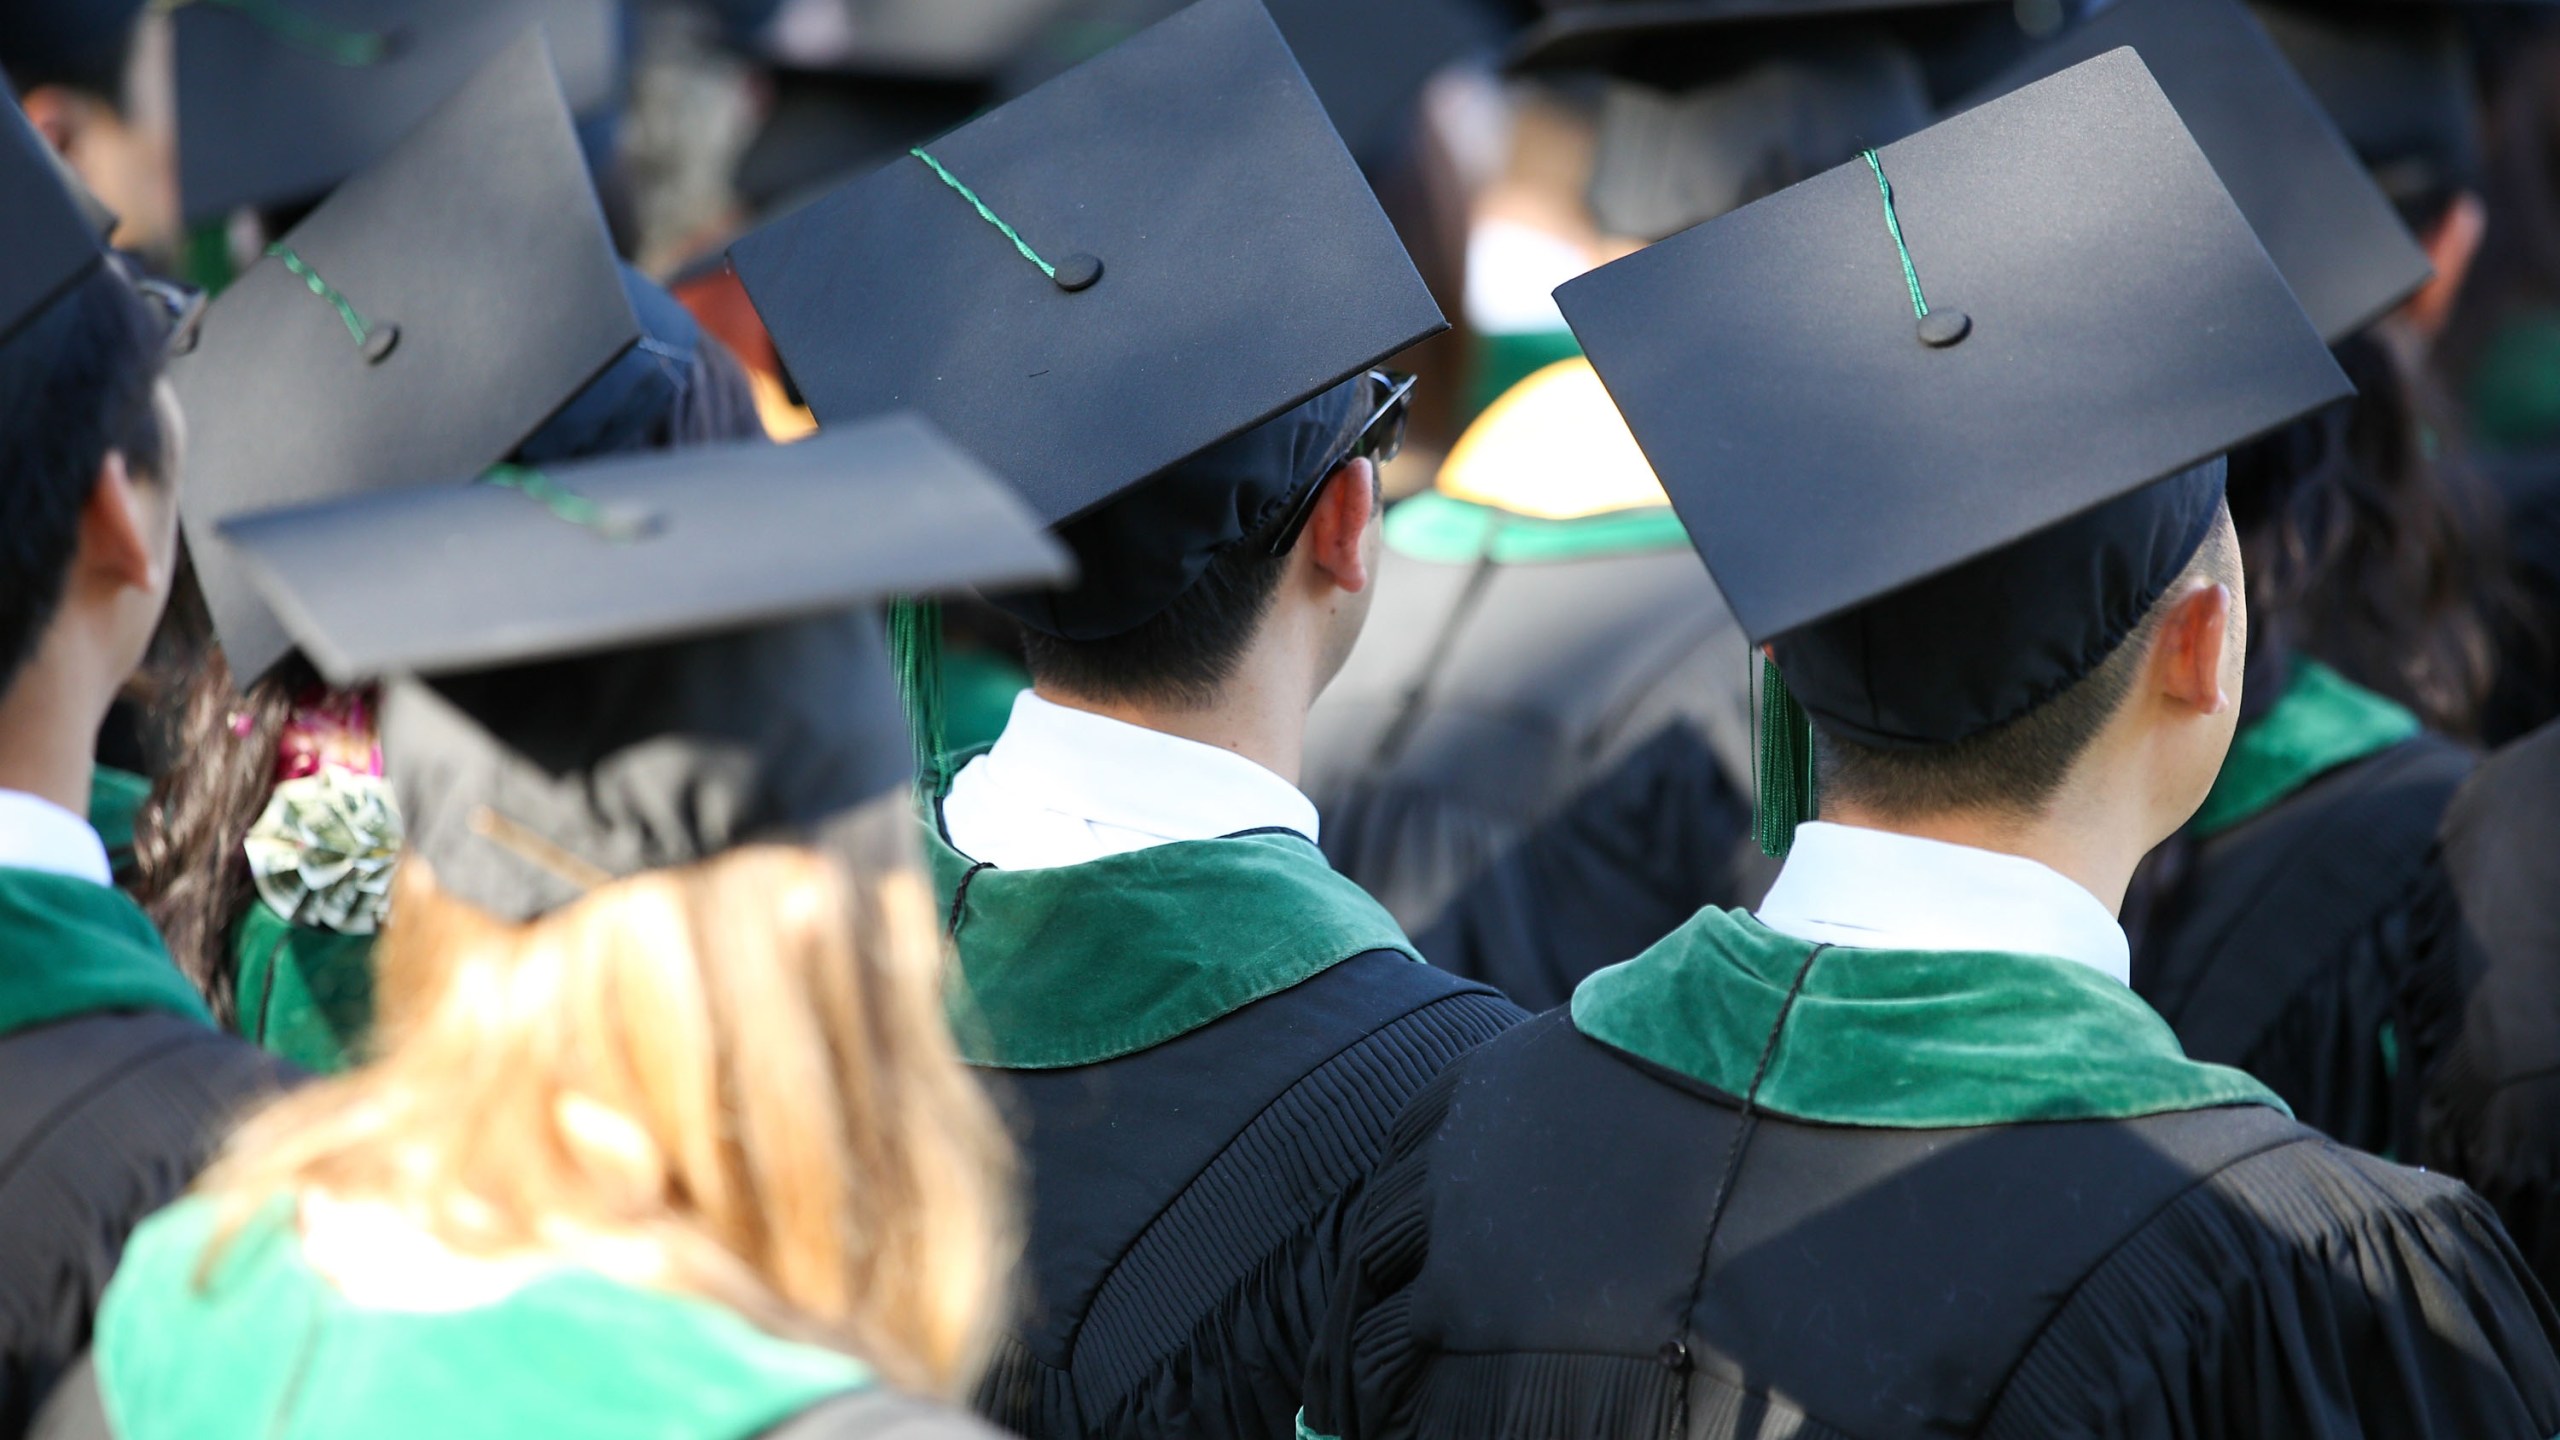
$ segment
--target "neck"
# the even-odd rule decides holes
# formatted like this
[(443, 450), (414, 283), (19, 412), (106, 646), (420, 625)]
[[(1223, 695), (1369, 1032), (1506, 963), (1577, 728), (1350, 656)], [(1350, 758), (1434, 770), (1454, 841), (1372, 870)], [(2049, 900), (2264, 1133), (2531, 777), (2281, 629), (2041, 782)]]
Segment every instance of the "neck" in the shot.
[(1080, 694), (1037, 680), (1034, 692), (1052, 702), (1232, 752), (1258, 764), (1296, 786), (1302, 774), (1307, 717), (1331, 669), (1324, 663), (1316, 625), (1293, 607), (1276, 606), (1273, 614), (1212, 699), (1198, 704), (1164, 704), (1141, 699)]
[(1302, 771), (1307, 708), (1304, 702), (1289, 704), (1246, 685), (1230, 684), (1216, 704), (1199, 707), (1176, 707), (1070, 693), (1043, 682), (1034, 686), (1035, 693), (1050, 702), (1236, 753), (1297, 785)]
[(62, 626), (58, 626), (0, 700), (0, 788), (32, 794), (79, 815), (87, 812), (97, 734), (110, 700), (95, 698), (97, 687), (81, 683), (75, 669), (58, 653), (65, 648), (57, 643)]
[(2033, 818), (1974, 812), (1952, 812), (1919, 817), (1882, 814), (1859, 806), (1825, 800), (1822, 820), (2016, 856), (2037, 862), (2078, 884), (2119, 916), (2133, 872), (2151, 846), (2135, 838), (2148, 832), (2140, 823), (2114, 823), (2077, 813), (2073, 807), (2063, 804)]

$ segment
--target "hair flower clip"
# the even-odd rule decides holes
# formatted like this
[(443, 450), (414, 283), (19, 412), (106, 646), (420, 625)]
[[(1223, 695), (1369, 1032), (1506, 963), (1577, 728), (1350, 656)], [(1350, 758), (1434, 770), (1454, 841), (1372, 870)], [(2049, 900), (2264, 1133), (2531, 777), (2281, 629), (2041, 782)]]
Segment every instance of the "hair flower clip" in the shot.
[(348, 934), (376, 934), (387, 912), (392, 877), (404, 832), (389, 783), (381, 777), (326, 765), (311, 773), (278, 784), (264, 813), (252, 828), (244, 846), (258, 893), (264, 902), (289, 921)]

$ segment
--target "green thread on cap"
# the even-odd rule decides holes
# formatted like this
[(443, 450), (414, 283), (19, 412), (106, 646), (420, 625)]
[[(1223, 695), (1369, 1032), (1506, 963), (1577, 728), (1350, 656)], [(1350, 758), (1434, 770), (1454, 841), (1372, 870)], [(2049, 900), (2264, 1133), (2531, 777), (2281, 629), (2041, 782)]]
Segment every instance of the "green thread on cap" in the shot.
[(1818, 815), (1818, 777), (1811, 720), (1788, 686), (1774, 661), (1763, 656), (1763, 665), (1756, 784), (1755, 831), (1764, 855), (1782, 859), (1791, 849), (1797, 827)]
[(1916, 318), (1925, 319), (1930, 312), (1899, 222), (1892, 185), (1886, 176), (1877, 151), (1870, 149), (1862, 152), (1873, 173), (1880, 188), (1886, 222), (1899, 255)]
[(198, 3), (235, 13), (280, 39), (343, 67), (362, 68), (380, 64), (391, 55), (391, 37), (386, 33), (344, 29), (276, 0), (156, 0), (154, 10), (163, 15)]
[(909, 597), (894, 601), (889, 611), (889, 640), (892, 662), (916, 757), (919, 787), (929, 802), (942, 798), (947, 787), (941, 651), (942, 619), (938, 600)]
[(328, 301), (336, 310), (357, 345), (362, 346), (370, 341), (373, 333), (372, 326), (350, 300), (326, 281), (295, 251), (280, 241), (267, 246), (266, 254), (279, 260), (287, 270), (301, 279), (312, 294)]
[(954, 175), (934, 157), (921, 148), (911, 148), (910, 153), (928, 166), (949, 187), (969, 202), (980, 216), (1010, 240), (1019, 253), (1035, 265), (1050, 279), (1056, 280), (1057, 268), (1041, 257), (1014, 228), (1000, 217), (968, 186)]
[(501, 463), (482, 474), (479, 483), (517, 491), (536, 501), (557, 518), (590, 531), (613, 543), (629, 543), (645, 538), (655, 529), (654, 517), (644, 514), (626, 515), (567, 488), (537, 468)]

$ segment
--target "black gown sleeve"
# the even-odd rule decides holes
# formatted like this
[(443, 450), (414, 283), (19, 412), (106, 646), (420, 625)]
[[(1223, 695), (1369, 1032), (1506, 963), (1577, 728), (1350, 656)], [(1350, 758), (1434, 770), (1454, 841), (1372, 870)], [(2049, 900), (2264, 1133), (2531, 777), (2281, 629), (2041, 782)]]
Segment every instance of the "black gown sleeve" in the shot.
[(2459, 1184), (2310, 1139), (2246, 1158), (2201, 1182), (2135, 1234), (2081, 1284), (2012, 1375), (1983, 1433), (1985, 1440), (2235, 1440), (2271, 1436), (2324, 1440), (2387, 1436), (2405, 1440), (2547, 1440), (2560, 1430), (2560, 1320), (2485, 1204)]
[(2458, 1002), (2452, 967), (2439, 959), (2452, 904), (2442, 869), (2431, 862), (2410, 878), (2406, 889), (2344, 941), (2332, 964), (2310, 975), (2261, 1037), (2234, 1062), (2274, 1090), (2303, 1122), (2352, 1147), (2411, 1164), (2425, 1159), (2422, 1103), (2426, 1078), (2450, 1043)]
[(2444, 1060), (2430, 1076), (2426, 1098), (2426, 1163), (2465, 1179), (2495, 1207), (2546, 1287), (2560, 1287), (2560, 965), (2560, 867), (2560, 809), (2550, 803), (2560, 780), (2560, 725), (2546, 727), (2489, 760), (2460, 794), (2443, 823), (2442, 851), (2457, 913), (2441, 934), (2442, 967), (2456, 977), (2458, 1020)]
[[(977, 1392), (977, 1409), (996, 1423), (1032, 1437), (1111, 1437), (1115, 1440), (1289, 1440), (1349, 1214), (1407, 1101), (1448, 1064), (1524, 1018), (1505, 999), (1389, 952), (1371, 952), (1202, 1030), (1079, 1076), (1070, 1071), (1015, 1076), (1034, 1174), (1029, 1312), (1004, 1341)], [(1248, 1101), (1234, 1129), (1205, 1091), (1224, 1083)], [(1305, 1070), (1287, 1049), (1292, 1034), (1327, 1056)], [(1284, 1078), (1270, 1085), (1242, 1082), (1253, 1065), (1278, 1063)]]
[(1409, 1432), (1423, 1358), (1412, 1343), (1408, 1323), (1411, 1288), (1419, 1278), (1428, 1253), (1429, 1143), (1444, 1122), (1465, 1064), (1449, 1067), (1415, 1096), (1397, 1121), (1379, 1165), (1346, 1218), (1324, 1319), (1308, 1358), (1297, 1440), (1380, 1440)]
[(171, 1015), (103, 1013), (0, 1036), (0, 1436), (21, 1434), (68, 1365), (87, 1348), (98, 1304), (133, 1226), (181, 1195), (236, 1121), (298, 1079), (298, 1073), (243, 1041)]
[(2447, 806), (2474, 766), (2469, 752), (2439, 737), (2424, 735), (2334, 770), (2239, 826), (2200, 841), (2182, 836), (2145, 865), (2161, 890), (2140, 911), (2133, 987), (2169, 1022), (2190, 1058), (2245, 1069), (2278, 1093), (2301, 1122), (2356, 1148), (2412, 1163), (2423, 1156), (2422, 1103), (2427, 1076), (2449, 1045), (2459, 999), (2439, 943), (2453, 907), (2436, 837)]

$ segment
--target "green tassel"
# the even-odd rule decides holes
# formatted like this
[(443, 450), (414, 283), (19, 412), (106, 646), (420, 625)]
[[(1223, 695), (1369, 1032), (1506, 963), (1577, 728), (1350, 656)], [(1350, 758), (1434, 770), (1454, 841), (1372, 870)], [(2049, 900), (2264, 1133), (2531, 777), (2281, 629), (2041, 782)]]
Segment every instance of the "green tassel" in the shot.
[(1773, 661), (1764, 657), (1758, 753), (1756, 832), (1763, 854), (1782, 859), (1790, 850), (1798, 826), (1815, 818), (1818, 812), (1816, 764), (1811, 722)]
[(181, 270), (189, 282), (209, 295), (218, 295), (229, 286), (236, 277), (232, 256), (227, 221), (213, 221), (195, 227), (186, 234)]
[(903, 598), (892, 603), (889, 622), (891, 657), (897, 673), (900, 696), (915, 749), (919, 787), (929, 800), (940, 800), (947, 788), (941, 652), (942, 622), (939, 603), (933, 599)]

